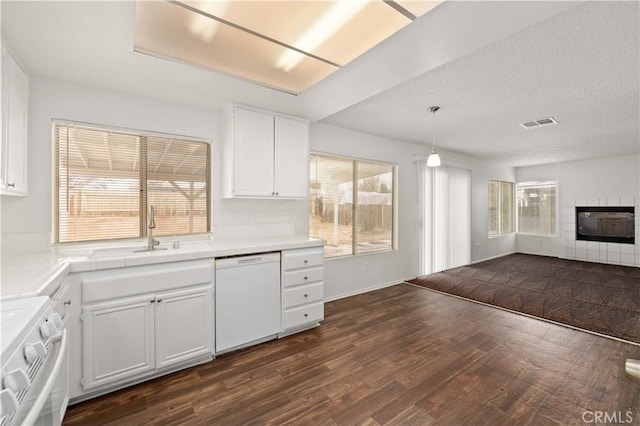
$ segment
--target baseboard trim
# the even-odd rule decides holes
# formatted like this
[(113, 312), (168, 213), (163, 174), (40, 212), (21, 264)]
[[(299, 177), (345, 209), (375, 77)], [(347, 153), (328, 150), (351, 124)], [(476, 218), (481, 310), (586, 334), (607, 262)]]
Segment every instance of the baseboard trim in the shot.
[(345, 298), (361, 294), (380, 289), (404, 283), (407, 280), (415, 278), (414, 276), (409, 278), (405, 278), (398, 281), (393, 281), (380, 284), (356, 290), (346, 293), (334, 296), (329, 297), (324, 299), (325, 303)]
[(493, 256), (485, 258), (478, 260), (472, 261), (467, 265), (471, 265), (475, 264), (494, 259), (500, 258), (506, 256), (518, 253), (517, 251), (513, 251), (509, 252)]

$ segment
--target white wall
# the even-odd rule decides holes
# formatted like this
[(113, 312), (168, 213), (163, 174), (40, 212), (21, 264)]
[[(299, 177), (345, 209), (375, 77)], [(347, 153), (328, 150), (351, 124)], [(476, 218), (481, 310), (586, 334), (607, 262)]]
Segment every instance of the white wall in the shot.
[(214, 109), (198, 108), (73, 84), (56, 80), (34, 77), (30, 81), (29, 116), (29, 156), (28, 161), (29, 195), (25, 197), (1, 197), (1, 215), (2, 253), (7, 254), (50, 251), (52, 227), (52, 149), (51, 120), (58, 119), (189, 136), (209, 140), (212, 144), (213, 160), (212, 193), (214, 229), (224, 230), (235, 225), (254, 225), (284, 233), (308, 234), (308, 205), (307, 201), (263, 200), (223, 200), (220, 196), (222, 192), (222, 159), (221, 122), (222, 112)]
[[(328, 259), (325, 265), (326, 298), (332, 299), (399, 282), (405, 279), (416, 277), (419, 269), (418, 255), (417, 180), (416, 165), (413, 160), (414, 155), (427, 156), (429, 146), (413, 144), (387, 139), (321, 123), (316, 123), (311, 126), (311, 147), (312, 151), (380, 161), (392, 162), (398, 164), (398, 251)], [(472, 261), (479, 260), (514, 252), (515, 236), (512, 234), (493, 239), (488, 239), (488, 178), (496, 178), (513, 181), (515, 177), (514, 168), (488, 163), (483, 163), (463, 155), (439, 151), (444, 162), (453, 165), (460, 164), (471, 169), (472, 187), (471, 213), (472, 217), (471, 225)], [(369, 270), (364, 270), (366, 262)]]
[[(518, 235), (516, 243), (516, 251), (523, 253), (552, 256), (556, 257), (560, 256), (562, 249), (562, 240), (560, 232), (559, 223), (556, 224), (557, 235), (553, 237), (524, 235)], [(555, 181), (558, 183), (557, 192), (557, 215), (560, 215), (563, 204), (560, 199), (564, 192), (564, 188), (559, 185), (559, 163), (546, 165), (516, 168), (516, 174), (518, 182), (537, 181)], [(560, 222), (559, 217), (557, 217), (557, 222)]]
[[(624, 200), (626, 204), (630, 202), (637, 206), (640, 202), (640, 155), (630, 155), (559, 163), (540, 166), (523, 167), (515, 169), (518, 181), (552, 180), (557, 181), (558, 199), (557, 223), (558, 234), (552, 238), (544, 238), (518, 235), (516, 249), (520, 252), (565, 257), (565, 241), (575, 240), (571, 234), (574, 230), (570, 229), (575, 220), (573, 208), (576, 204), (576, 200), (583, 200), (592, 205), (599, 205), (607, 200), (611, 202), (615, 199)], [(638, 217), (640, 210), (636, 206), (636, 239), (639, 240), (640, 234), (638, 230)], [(636, 252), (636, 265), (640, 265), (640, 252)]]
[[(222, 199), (222, 111), (188, 106), (114, 92), (45, 78), (33, 77), (31, 81), (29, 124), (29, 196), (22, 198), (2, 197), (1, 202), (2, 248), (3, 254), (27, 253), (51, 250), (52, 150), (51, 121), (57, 119), (183, 135), (211, 140), (213, 159), (212, 193), (214, 237), (245, 235), (258, 229), (284, 234), (309, 235), (308, 201)], [(399, 282), (418, 274), (418, 231), (416, 213), (416, 167), (413, 156), (428, 154), (428, 147), (377, 137), (322, 123), (312, 123), (309, 143), (314, 151), (396, 163), (399, 167), (398, 222), (398, 251), (327, 260), (326, 268), (326, 297), (332, 299)], [(443, 159), (470, 165), (472, 170), (472, 188), (471, 259), (475, 261), (514, 252), (514, 237), (509, 235), (493, 239), (488, 238), (487, 178), (514, 180), (513, 168), (478, 162), (468, 157), (442, 151)], [(366, 261), (369, 270), (363, 270)]]
[[(312, 152), (333, 154), (372, 160), (391, 162), (398, 165), (398, 251), (326, 259), (325, 265), (325, 298), (332, 299), (399, 282), (417, 276), (418, 264), (417, 254), (418, 240), (416, 218), (416, 167), (413, 161), (413, 155), (424, 154), (426, 150), (424, 146), (400, 142), (365, 134), (335, 126), (321, 123), (314, 123), (311, 127), (310, 143)], [(369, 268), (365, 272), (365, 262)]]

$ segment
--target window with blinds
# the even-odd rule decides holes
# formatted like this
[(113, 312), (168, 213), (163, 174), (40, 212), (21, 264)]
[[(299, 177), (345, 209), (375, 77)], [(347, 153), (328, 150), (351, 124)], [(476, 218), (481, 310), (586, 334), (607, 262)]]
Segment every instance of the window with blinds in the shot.
[(550, 236), (555, 236), (556, 232), (556, 181), (540, 181), (538, 182), (518, 182), (517, 187), (517, 227), (518, 233), (535, 235)]
[(54, 243), (111, 240), (147, 236), (148, 206), (155, 206), (155, 236), (196, 234), (209, 232), (211, 220), (210, 207), (210, 178), (211, 159), (209, 143), (176, 136), (158, 135), (127, 130), (104, 128), (81, 124), (53, 121), (54, 147)]
[(510, 182), (490, 179), (488, 188), (489, 192), (489, 236), (494, 236), (514, 232), (514, 208), (513, 191), (514, 183)]
[(395, 209), (395, 173), (396, 168), (395, 164), (374, 162), (334, 156), (313, 154), (310, 158), (310, 236), (326, 240), (325, 257), (341, 256), (394, 249)]

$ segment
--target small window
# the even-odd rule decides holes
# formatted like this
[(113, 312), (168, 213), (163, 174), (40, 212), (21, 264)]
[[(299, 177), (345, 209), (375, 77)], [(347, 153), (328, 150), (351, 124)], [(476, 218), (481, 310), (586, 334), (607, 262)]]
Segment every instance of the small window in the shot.
[(556, 232), (556, 182), (550, 181), (542, 182), (521, 182), (517, 184), (517, 233), (547, 236), (555, 236)]
[(155, 208), (155, 236), (197, 234), (209, 232), (211, 220), (210, 209), (210, 143), (176, 136), (158, 135), (126, 130), (105, 128), (55, 121), (53, 125), (54, 143), (54, 242), (59, 243), (96, 241), (143, 237), (147, 235), (147, 210), (152, 204)]
[(514, 184), (511, 182), (496, 180), (489, 180), (489, 236), (493, 236), (510, 233), (514, 233), (514, 213), (513, 190)]
[(325, 155), (312, 154), (310, 160), (310, 236), (326, 240), (325, 257), (359, 254), (393, 249), (395, 245), (394, 239), (395, 219), (395, 182), (396, 168), (395, 164), (368, 161)]

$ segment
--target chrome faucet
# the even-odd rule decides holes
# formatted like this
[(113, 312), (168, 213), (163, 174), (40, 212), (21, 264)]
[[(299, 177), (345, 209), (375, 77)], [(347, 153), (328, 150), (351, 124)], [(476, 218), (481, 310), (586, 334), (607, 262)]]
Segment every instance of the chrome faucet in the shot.
[(149, 213), (148, 236), (148, 251), (153, 251), (160, 243), (159, 241), (153, 238), (153, 230), (156, 227), (155, 222), (155, 211), (154, 206), (149, 206)]

